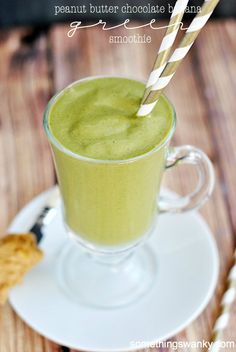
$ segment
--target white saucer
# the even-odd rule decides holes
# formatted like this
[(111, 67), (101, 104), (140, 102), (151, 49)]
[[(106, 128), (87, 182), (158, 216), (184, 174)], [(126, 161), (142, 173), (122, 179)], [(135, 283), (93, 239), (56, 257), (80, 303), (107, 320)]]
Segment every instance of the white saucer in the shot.
[[(142, 341), (148, 343), (167, 339), (179, 332), (200, 314), (207, 304), (213, 293), (218, 277), (218, 254), (213, 237), (208, 227), (199, 214), (193, 212), (182, 215), (163, 215), (159, 217), (156, 234), (149, 239), (148, 243), (156, 253), (158, 265), (157, 279), (153, 288), (147, 295), (131, 305), (117, 309), (98, 309), (81, 305), (70, 300), (59, 288), (56, 277), (57, 260), (60, 250), (69, 241), (63, 227), (61, 213), (59, 212), (45, 231), (45, 235), (40, 245), (45, 253), (44, 259), (25, 278), (23, 283), (12, 289), (10, 296), (10, 302), (14, 309), (23, 320), (34, 329), (46, 337), (62, 345), (91, 352), (96, 351), (119, 351), (136, 350), (134, 341)], [(33, 200), (18, 214), (9, 228), (9, 232), (17, 232), (26, 231), (32, 223), (40, 208), (44, 205), (49, 192), (45, 192)]]

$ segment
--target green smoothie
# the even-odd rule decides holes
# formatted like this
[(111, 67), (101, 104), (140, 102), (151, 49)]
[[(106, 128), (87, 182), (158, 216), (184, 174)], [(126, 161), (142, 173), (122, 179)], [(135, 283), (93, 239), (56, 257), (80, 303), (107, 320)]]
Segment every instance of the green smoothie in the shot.
[(157, 197), (164, 168), (167, 143), (163, 143), (173, 128), (174, 120), (174, 110), (166, 98), (162, 96), (152, 113), (144, 118), (136, 115), (144, 89), (144, 84), (137, 81), (123, 78), (96, 78), (75, 83), (64, 90), (54, 100), (49, 106), (46, 118), (47, 128), (51, 137), (52, 144), (59, 183), (63, 199), (65, 220), (71, 231), (90, 243), (102, 246), (112, 246), (123, 245), (134, 242), (149, 231), (154, 220), (157, 209)]

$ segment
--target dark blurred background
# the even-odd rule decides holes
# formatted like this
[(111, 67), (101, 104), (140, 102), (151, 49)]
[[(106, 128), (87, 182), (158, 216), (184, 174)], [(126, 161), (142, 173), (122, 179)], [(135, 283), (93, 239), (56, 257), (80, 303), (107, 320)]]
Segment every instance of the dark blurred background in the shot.
[[(167, 12), (163, 14), (150, 14), (146, 15), (140, 14), (104, 14), (62, 14), (54, 15), (54, 6), (90, 5), (90, 3), (93, 5), (117, 5), (121, 6), (127, 4), (132, 5), (141, 5), (143, 6), (148, 4), (161, 6), (169, 4), (174, 5), (176, 0), (118, 0), (114, 1), (104, 0), (28, 0), (0, 0), (0, 27), (6, 27), (26, 25), (45, 26), (55, 22), (61, 22), (77, 20), (86, 21), (92, 21), (102, 19), (108, 22), (118, 22), (127, 18), (134, 20), (148, 20), (154, 18), (159, 19), (166, 18), (170, 15)], [(227, 17), (236, 17), (236, 0), (221, 0), (214, 13), (214, 17), (218, 18)], [(189, 6), (200, 6), (203, 2), (203, 0), (190, 0)], [(190, 17), (194, 15), (186, 15), (186, 17)]]

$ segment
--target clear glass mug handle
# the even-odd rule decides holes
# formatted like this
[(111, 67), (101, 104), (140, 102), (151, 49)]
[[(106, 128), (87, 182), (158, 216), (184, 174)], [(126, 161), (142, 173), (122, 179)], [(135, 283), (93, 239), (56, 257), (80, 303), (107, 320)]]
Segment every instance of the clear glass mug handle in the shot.
[(158, 204), (158, 208), (160, 213), (170, 212), (173, 213), (179, 213), (198, 208), (203, 205), (212, 193), (214, 187), (215, 179), (213, 166), (211, 162), (204, 152), (192, 146), (188, 145), (177, 147), (173, 147), (169, 149), (166, 161), (166, 170), (180, 164), (187, 164), (194, 165), (197, 170), (198, 174), (198, 183), (194, 191), (186, 196), (175, 199), (168, 199), (164, 197), (160, 196)]

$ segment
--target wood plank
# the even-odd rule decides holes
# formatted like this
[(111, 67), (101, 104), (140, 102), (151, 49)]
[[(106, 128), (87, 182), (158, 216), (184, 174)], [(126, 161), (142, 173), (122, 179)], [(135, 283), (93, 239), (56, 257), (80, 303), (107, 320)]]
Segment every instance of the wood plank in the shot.
[[(236, 244), (236, 220), (235, 216), (236, 208), (235, 188), (236, 180), (236, 171), (235, 167), (236, 161), (236, 156), (235, 152), (236, 144), (235, 96), (236, 81), (234, 76), (236, 71), (236, 63), (235, 59), (236, 51), (235, 35), (236, 29), (236, 21), (228, 21), (218, 22), (209, 25), (202, 35), (201, 40), (197, 46), (197, 56), (198, 62), (204, 63), (198, 67), (198, 73), (199, 83), (206, 87), (202, 91), (202, 100), (205, 100), (208, 110), (208, 118), (207, 123), (210, 127), (212, 134), (211, 138), (214, 142), (216, 154), (218, 158), (220, 166), (220, 171), (221, 185), (227, 209), (229, 213), (233, 230), (234, 240), (231, 247)], [(236, 333), (235, 329), (236, 323), (236, 304), (234, 303), (232, 311), (231, 320), (229, 326), (224, 335), (225, 340), (236, 340)], [(226, 267), (229, 267), (231, 258), (232, 250), (228, 250), (225, 254)], [(222, 243), (227, 238), (226, 229), (222, 229), (221, 235), (222, 237)]]
[[(208, 110), (206, 105), (202, 99), (201, 91), (211, 83), (205, 82), (204, 86), (200, 86), (198, 80), (198, 72), (196, 69), (196, 63), (194, 49), (181, 65), (175, 77), (168, 88), (166, 92), (175, 105), (178, 117), (177, 128), (173, 144), (192, 144), (200, 148), (205, 151), (214, 163), (216, 174), (216, 185), (214, 193), (211, 200), (205, 205), (201, 212), (209, 224), (215, 235), (220, 255), (220, 278), (216, 293), (204, 313), (192, 324), (186, 330), (187, 337), (190, 341), (201, 339), (209, 340), (212, 326), (218, 310), (218, 304), (224, 287), (224, 283), (230, 262), (230, 258), (233, 252), (233, 232), (230, 219), (227, 210), (227, 206), (224, 196), (224, 189), (222, 189), (222, 180), (220, 175), (221, 165), (218, 159), (211, 130), (208, 121)], [(171, 178), (171, 173), (167, 180), (170, 186), (182, 193), (186, 187), (186, 183), (193, 177), (192, 173), (186, 168), (183, 175), (181, 171), (174, 174), (178, 177)], [(201, 67), (205, 63), (201, 60), (197, 65)], [(201, 35), (198, 41), (201, 42)], [(205, 34), (207, 37), (207, 28)]]
[[(208, 121), (209, 105), (213, 103), (202, 100), (202, 90), (210, 89), (214, 82), (206, 80), (200, 87), (197, 68), (205, 65), (204, 56), (196, 63), (196, 55), (192, 52), (182, 65), (166, 92), (176, 107), (178, 115), (178, 125), (173, 144), (192, 144), (204, 150), (214, 162), (217, 177), (215, 190), (212, 199), (201, 211), (212, 229), (220, 252), (220, 278), (216, 293), (204, 313), (184, 331), (173, 338), (175, 340), (194, 340), (209, 339), (211, 334), (211, 328), (217, 312), (220, 297), (224, 286), (224, 282), (233, 248), (233, 234), (224, 193), (227, 186), (222, 178), (222, 166), (212, 135), (211, 126)], [(137, 30), (131, 33), (151, 34), (152, 43), (148, 45), (136, 44), (109, 44), (108, 40), (111, 33), (95, 29), (83, 30), (72, 38), (65, 40), (66, 33), (68, 28), (62, 25), (54, 27), (51, 33), (51, 41), (54, 53), (55, 80), (56, 90), (60, 89), (72, 81), (88, 75), (95, 75), (108, 74), (123, 75), (140, 79), (146, 79), (155, 57), (157, 46), (161, 39), (162, 35), (161, 31), (152, 31), (147, 29)], [(184, 169), (169, 177), (167, 183), (182, 193), (192, 176), (192, 170)], [(127, 35), (126, 30), (116, 28), (115, 35)], [(203, 39), (207, 41), (208, 27), (205, 32), (199, 39), (199, 47)], [(219, 62), (224, 60), (223, 53), (217, 53)], [(224, 131), (226, 140), (229, 137), (230, 131)], [(214, 29), (214, 24), (209, 26), (210, 32)], [(63, 39), (66, 46), (59, 46)], [(217, 35), (213, 40), (217, 41)], [(222, 145), (222, 154), (224, 147)], [(213, 35), (210, 34), (211, 40)]]
[[(1, 214), (0, 223), (1, 235), (6, 234), (6, 229), (10, 221), (20, 208), (34, 196), (52, 185), (55, 179), (49, 147), (42, 128), (42, 119), (44, 107), (51, 93), (47, 60), (47, 41), (44, 34), (34, 39), (34, 33), (26, 29), (19, 29), (1, 32), (0, 43), (1, 62), (0, 69), (0, 91), (1, 99), (0, 120), (1, 124), (0, 129), (0, 189), (1, 195), (0, 202)], [(58, 346), (46, 340), (25, 324), (12, 310), (7, 303), (5, 307), (0, 307), (0, 352), (52, 352), (58, 350)]]

